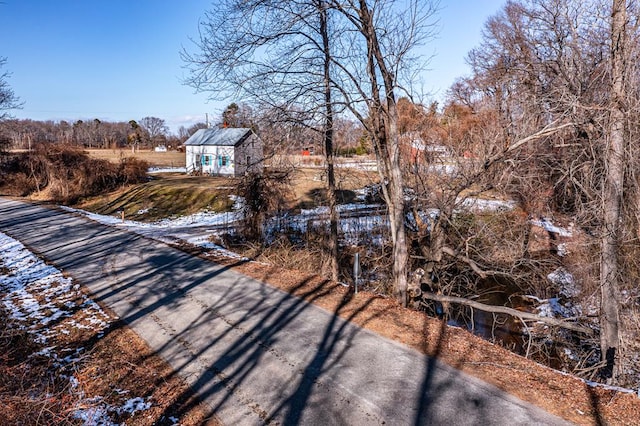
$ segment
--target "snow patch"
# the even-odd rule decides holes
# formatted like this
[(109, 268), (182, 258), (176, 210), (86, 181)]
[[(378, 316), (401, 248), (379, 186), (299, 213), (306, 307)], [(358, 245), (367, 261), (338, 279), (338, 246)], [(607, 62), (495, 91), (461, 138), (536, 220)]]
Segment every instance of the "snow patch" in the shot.
[(516, 202), (512, 200), (505, 200), (489, 199), (473, 197), (466, 197), (460, 203), (460, 208), (466, 210), (474, 212), (482, 212), (484, 213), (508, 211), (513, 210), (516, 206)]
[(152, 167), (148, 169), (147, 173), (153, 174), (160, 173), (186, 173), (186, 167)]
[(544, 229), (548, 232), (556, 234), (563, 237), (571, 237), (573, 234), (571, 224), (569, 229), (556, 226), (553, 223), (550, 218), (541, 218), (538, 220), (531, 220), (531, 223), (536, 226), (542, 227)]
[[(0, 301), (6, 308), (11, 318), (16, 321), (23, 330), (28, 330), (36, 343), (43, 345), (41, 349), (30, 356), (35, 357), (46, 357), (51, 359), (53, 368), (62, 369), (82, 361), (83, 347), (72, 350), (46, 344), (58, 333), (69, 334), (71, 329), (89, 329), (97, 331), (100, 338), (109, 325), (109, 318), (99, 305), (82, 293), (79, 285), (52, 266), (48, 265), (29, 251), (19, 242), (0, 232), (0, 263), (3, 267), (0, 271)], [(139, 411), (148, 410), (152, 404), (139, 397), (131, 398), (125, 401), (122, 407), (113, 407), (103, 402), (103, 397), (86, 398), (84, 394), (79, 388), (79, 380), (74, 376), (60, 375), (69, 380), (70, 388), (78, 399), (72, 416), (88, 426), (98, 425), (102, 426), (117, 425), (110, 420), (109, 414), (113, 412), (134, 414)], [(82, 310), (83, 316), (79, 322), (71, 318), (77, 310)], [(118, 394), (129, 393), (119, 389)]]
[(554, 271), (547, 275), (547, 279), (554, 284), (559, 287), (561, 295), (567, 298), (572, 298), (576, 297), (580, 294), (580, 290), (575, 281), (574, 276), (563, 267), (559, 267)]

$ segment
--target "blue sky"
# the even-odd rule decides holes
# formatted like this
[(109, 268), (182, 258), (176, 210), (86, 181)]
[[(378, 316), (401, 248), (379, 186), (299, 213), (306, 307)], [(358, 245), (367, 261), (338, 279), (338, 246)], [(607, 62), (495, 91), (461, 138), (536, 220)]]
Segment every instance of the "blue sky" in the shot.
[[(205, 113), (217, 120), (225, 103), (208, 102), (206, 94), (196, 94), (193, 89), (182, 84), (185, 73), (179, 53), (183, 46), (191, 48), (190, 38), (198, 35), (198, 22), (210, 5), (208, 0), (1, 0), (0, 5), (0, 55), (8, 60), (4, 70), (11, 73), (9, 84), (24, 103), (23, 109), (12, 112), (15, 117), (39, 120), (83, 120), (97, 118), (110, 121), (127, 121), (148, 116), (164, 118), (175, 133), (180, 125), (188, 126), (204, 119)], [(425, 49), (425, 53), (435, 55), (430, 64), (431, 70), (424, 77), (427, 89), (435, 93), (437, 100), (457, 77), (469, 72), (463, 60), (467, 52), (478, 44), (482, 27), (487, 18), (496, 13), (506, 0), (441, 0), (440, 33)]]

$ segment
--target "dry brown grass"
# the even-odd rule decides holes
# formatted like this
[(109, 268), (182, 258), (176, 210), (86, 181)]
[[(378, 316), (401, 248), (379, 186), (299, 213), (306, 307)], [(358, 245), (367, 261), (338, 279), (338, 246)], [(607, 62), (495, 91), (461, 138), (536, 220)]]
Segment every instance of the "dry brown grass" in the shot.
[[(69, 334), (59, 333), (47, 343), (63, 353), (74, 353), (82, 347), (80, 359), (65, 367), (55, 364), (52, 358), (37, 354), (43, 347), (33, 342), (33, 334), (8, 319), (6, 312), (0, 312), (0, 416), (2, 424), (29, 425), (43, 425), (47, 424), (66, 425), (83, 424), (73, 416), (76, 411), (102, 405), (121, 406), (125, 400), (135, 396), (143, 397), (152, 403), (151, 408), (133, 415), (123, 413), (116, 415), (118, 423), (136, 425), (152, 425), (173, 424), (169, 417), (179, 418), (181, 425), (188, 426), (204, 425), (215, 426), (220, 425), (218, 420), (210, 416), (207, 406), (197, 401), (187, 384), (130, 329), (112, 317), (111, 327), (103, 338), (96, 331), (87, 329), (72, 329)], [(83, 310), (78, 310), (71, 319), (82, 322)], [(75, 386), (71, 386), (68, 374), (73, 374), (77, 381)], [(124, 395), (119, 389), (128, 391)]]
[[(194, 213), (206, 209), (225, 212), (230, 206), (228, 195), (235, 192), (239, 179), (230, 177), (192, 176), (176, 173), (158, 174), (149, 182), (122, 188), (105, 195), (86, 199), (75, 207), (102, 214), (113, 214), (124, 209), (127, 219), (147, 221)], [(326, 205), (326, 182), (321, 169), (302, 168), (293, 172), (291, 196), (286, 205), (291, 208), (311, 208), (321, 205)], [(341, 202), (352, 202), (356, 195), (354, 191), (374, 182), (377, 177), (375, 173), (359, 171), (352, 169), (340, 169), (336, 171), (339, 190), (338, 195)], [(139, 210), (147, 213), (138, 214)]]
[(84, 151), (74, 146), (37, 144), (32, 151), (12, 154), (3, 159), (0, 172), (0, 191), (8, 195), (27, 196), (63, 204), (72, 204), (85, 197), (106, 193), (124, 185), (146, 181), (147, 177), (148, 163), (137, 158), (124, 158), (116, 163), (89, 157)]
[(233, 178), (200, 176), (190, 176), (182, 174), (165, 174), (156, 176), (153, 180), (141, 184), (129, 186), (102, 196), (86, 199), (75, 207), (101, 214), (113, 215), (124, 210), (126, 219), (145, 221), (152, 221), (174, 216), (179, 216), (191, 214), (204, 210), (217, 211), (228, 211), (232, 204), (229, 196), (237, 181)]
[(137, 150), (134, 154), (131, 149), (87, 149), (86, 152), (93, 158), (107, 160), (114, 163), (119, 163), (123, 158), (132, 157), (148, 162), (153, 167), (185, 167), (186, 160), (185, 153), (176, 151), (160, 152), (156, 152), (152, 150)]
[[(298, 168), (295, 173), (292, 180), (294, 200), (291, 203), (291, 207), (306, 208), (311, 208), (320, 205), (327, 205), (326, 190), (327, 185), (326, 180), (326, 173), (324, 169), (320, 168)], [(336, 171), (336, 183), (338, 191), (339, 202), (350, 202), (354, 200), (355, 196), (355, 191), (380, 180), (377, 172), (368, 172), (350, 168), (338, 168)]]

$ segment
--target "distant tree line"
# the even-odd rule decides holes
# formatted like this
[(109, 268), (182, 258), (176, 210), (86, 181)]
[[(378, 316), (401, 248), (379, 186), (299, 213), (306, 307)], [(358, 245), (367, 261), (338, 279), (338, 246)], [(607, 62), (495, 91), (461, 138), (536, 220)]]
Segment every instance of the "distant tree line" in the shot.
[[(187, 127), (179, 126), (177, 135), (171, 134), (164, 120), (156, 117), (145, 117), (139, 120), (131, 120), (127, 122), (113, 122), (98, 120), (56, 121), (48, 120), (44, 121), (10, 118), (0, 122), (0, 135), (8, 147), (15, 149), (28, 149), (39, 143), (59, 143), (86, 148), (108, 149), (125, 148), (138, 148), (147, 149), (162, 145), (175, 149), (198, 130), (208, 127), (203, 121)], [(284, 123), (277, 120), (275, 111), (261, 111), (246, 104), (231, 104), (221, 115), (221, 121), (212, 126), (217, 127), (250, 127), (264, 140), (268, 152), (282, 154), (298, 154), (305, 150), (317, 153), (322, 152), (320, 138), (317, 132), (311, 130), (303, 123)], [(334, 125), (337, 144), (337, 153), (347, 155), (370, 153), (370, 144), (363, 129), (357, 122), (345, 119), (337, 119)]]
[(164, 120), (156, 117), (144, 117), (138, 121), (134, 120), (127, 122), (112, 122), (95, 119), (86, 121), (82, 120), (71, 122), (63, 120), (59, 121), (40, 121), (28, 119), (8, 119), (0, 122), (0, 133), (13, 149), (28, 149), (40, 143), (58, 143), (87, 148), (114, 149), (134, 146), (140, 148), (152, 148), (159, 145), (164, 145), (176, 147), (197, 130), (205, 126), (199, 123), (184, 129), (180, 136), (170, 134)]

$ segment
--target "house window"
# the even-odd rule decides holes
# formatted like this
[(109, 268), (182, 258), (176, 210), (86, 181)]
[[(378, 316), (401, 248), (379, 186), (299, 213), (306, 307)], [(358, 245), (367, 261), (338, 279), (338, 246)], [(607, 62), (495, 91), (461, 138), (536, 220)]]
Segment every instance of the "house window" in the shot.
[(218, 163), (220, 167), (224, 167), (228, 165), (229, 161), (229, 157), (227, 156), (222, 155), (218, 157)]
[(203, 155), (202, 160), (202, 164), (205, 165), (209, 165), (210, 163), (210, 156), (208, 155)]

